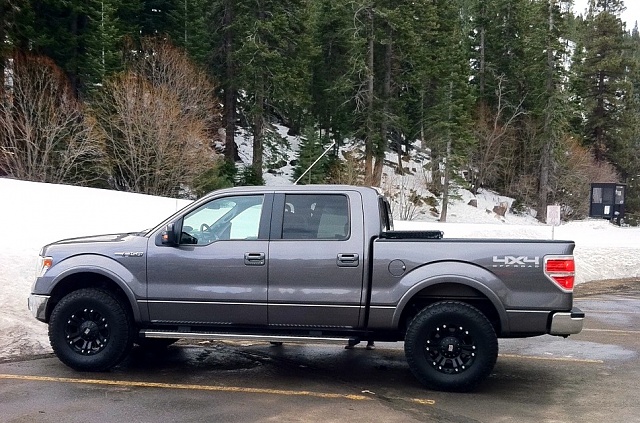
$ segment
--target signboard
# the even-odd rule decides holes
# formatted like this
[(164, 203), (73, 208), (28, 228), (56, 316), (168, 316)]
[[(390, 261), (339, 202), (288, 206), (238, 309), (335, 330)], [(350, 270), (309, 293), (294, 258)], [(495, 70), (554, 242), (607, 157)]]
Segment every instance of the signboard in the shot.
[(547, 208), (546, 223), (550, 225), (557, 226), (559, 226), (561, 222), (561, 207), (558, 205), (548, 205)]

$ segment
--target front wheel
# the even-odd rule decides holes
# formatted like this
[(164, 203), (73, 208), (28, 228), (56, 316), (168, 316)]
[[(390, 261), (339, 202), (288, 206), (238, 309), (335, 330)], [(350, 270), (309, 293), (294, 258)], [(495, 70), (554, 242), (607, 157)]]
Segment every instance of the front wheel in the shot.
[(410, 323), (405, 336), (405, 355), (410, 368), (419, 381), (431, 389), (462, 392), (471, 390), (490, 374), (496, 362), (498, 353), (498, 344), (495, 330), (484, 314), (474, 307), (462, 302), (451, 301), (435, 303), (420, 311)]
[(94, 288), (89, 288), (72, 292), (60, 300), (52, 312), (49, 324), (49, 339), (54, 352), (60, 360), (71, 368), (82, 371), (105, 371), (118, 364), (126, 355), (132, 346), (135, 331), (128, 311), (118, 298), (108, 291)]

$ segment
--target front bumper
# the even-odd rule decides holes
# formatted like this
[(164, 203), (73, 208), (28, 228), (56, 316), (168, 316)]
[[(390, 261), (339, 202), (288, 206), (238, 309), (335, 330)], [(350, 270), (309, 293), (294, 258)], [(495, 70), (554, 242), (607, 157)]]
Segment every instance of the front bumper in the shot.
[(569, 312), (557, 312), (552, 315), (551, 325), (549, 333), (552, 335), (565, 336), (578, 333), (582, 330), (584, 321), (585, 315), (579, 308), (574, 308)]
[(28, 299), (28, 307), (34, 317), (42, 322), (46, 322), (46, 314), (47, 306), (50, 296), (43, 295), (31, 294)]

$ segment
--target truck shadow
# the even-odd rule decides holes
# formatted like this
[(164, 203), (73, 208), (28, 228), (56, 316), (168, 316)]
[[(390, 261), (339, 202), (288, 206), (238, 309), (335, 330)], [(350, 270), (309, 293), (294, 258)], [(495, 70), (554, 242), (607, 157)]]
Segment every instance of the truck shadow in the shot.
[(179, 344), (157, 350), (149, 350), (136, 347), (125, 361), (113, 371), (132, 377), (148, 378), (151, 373), (156, 379), (160, 374), (162, 382), (201, 383), (204, 379), (210, 383), (235, 383), (242, 386), (268, 386), (272, 388), (293, 387), (331, 391), (339, 387), (396, 398), (403, 397), (419, 397), (427, 394), (438, 401), (447, 403), (464, 398), (467, 402), (490, 397), (495, 401), (521, 401), (526, 397), (526, 402), (538, 405), (547, 404), (555, 391), (549, 387), (563, 387), (571, 391), (570, 368), (533, 360), (499, 359), (493, 372), (487, 380), (470, 393), (454, 393), (429, 391), (414, 378), (408, 367), (401, 346), (368, 351), (362, 346), (349, 351), (335, 345), (290, 345), (274, 346), (264, 343), (218, 342), (207, 342), (200, 344)]

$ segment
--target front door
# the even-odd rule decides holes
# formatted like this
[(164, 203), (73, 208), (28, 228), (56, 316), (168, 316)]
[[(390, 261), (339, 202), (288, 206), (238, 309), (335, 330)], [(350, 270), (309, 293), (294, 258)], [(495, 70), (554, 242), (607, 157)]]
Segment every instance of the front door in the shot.
[(334, 193), (323, 194), (316, 193), (275, 195), (270, 248), (268, 300), (269, 304), (268, 321), (270, 325), (279, 327), (354, 328), (359, 325), (363, 286), (364, 248), (361, 234), (363, 226), (362, 210), (354, 210), (353, 205), (361, 205), (358, 192)]
[(182, 225), (181, 245), (177, 246), (156, 245), (157, 241), (153, 237), (149, 241), (147, 264), (148, 268), (148, 308), (151, 322), (185, 326), (198, 325), (226, 325), (230, 324), (267, 325), (268, 220), (270, 215), (272, 194), (264, 195), (237, 195), (213, 199), (188, 213), (175, 223)]

